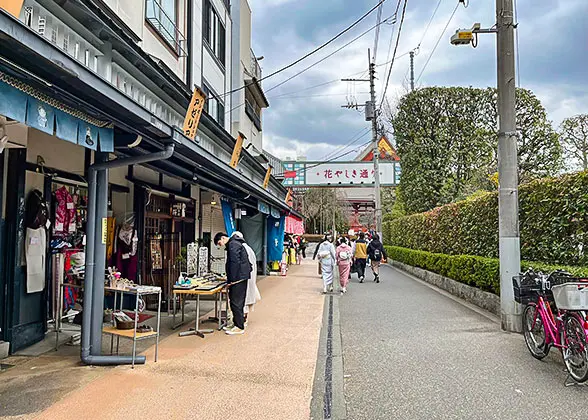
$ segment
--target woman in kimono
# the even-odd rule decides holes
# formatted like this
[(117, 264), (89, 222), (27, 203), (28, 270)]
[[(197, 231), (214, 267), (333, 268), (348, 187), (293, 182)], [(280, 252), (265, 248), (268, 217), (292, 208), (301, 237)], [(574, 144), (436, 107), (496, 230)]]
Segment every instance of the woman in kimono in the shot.
[(339, 245), (336, 250), (337, 263), (338, 265), (340, 278), (339, 278), (341, 289), (341, 295), (347, 292), (346, 288), (349, 281), (350, 273), (351, 269), (352, 249), (348, 244), (346, 238), (342, 237), (339, 241)]
[(334, 245), (331, 242), (332, 238), (326, 234), (323, 241), (319, 246), (317, 253), (320, 263), (322, 273), (323, 285), (323, 293), (333, 292), (333, 286), (334, 272), (336, 261), (336, 253)]

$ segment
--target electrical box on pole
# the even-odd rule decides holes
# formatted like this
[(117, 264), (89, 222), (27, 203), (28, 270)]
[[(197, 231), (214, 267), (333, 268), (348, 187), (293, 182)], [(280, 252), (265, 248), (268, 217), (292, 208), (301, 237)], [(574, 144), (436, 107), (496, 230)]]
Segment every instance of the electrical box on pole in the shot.
[(365, 108), (365, 120), (368, 121), (372, 121), (375, 117), (375, 103), (372, 101), (366, 101)]

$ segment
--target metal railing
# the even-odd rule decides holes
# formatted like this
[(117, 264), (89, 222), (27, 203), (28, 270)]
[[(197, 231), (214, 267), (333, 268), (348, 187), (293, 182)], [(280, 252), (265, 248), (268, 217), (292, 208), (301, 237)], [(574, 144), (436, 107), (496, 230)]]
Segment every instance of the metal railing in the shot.
[(180, 57), (187, 57), (186, 44), (186, 40), (183, 34), (179, 30), (174, 20), (164, 10), (159, 0), (146, 0), (146, 18), (153, 27), (158, 31), (161, 36)]
[(257, 59), (253, 51), (254, 50), (250, 50), (251, 56), (251, 66), (250, 70), (253, 76), (258, 80), (262, 78), (262, 75), (261, 68)]
[(260, 131), (262, 130), (261, 119), (261, 118), (255, 107), (246, 99), (245, 102), (245, 108), (246, 114), (250, 117), (256, 128)]

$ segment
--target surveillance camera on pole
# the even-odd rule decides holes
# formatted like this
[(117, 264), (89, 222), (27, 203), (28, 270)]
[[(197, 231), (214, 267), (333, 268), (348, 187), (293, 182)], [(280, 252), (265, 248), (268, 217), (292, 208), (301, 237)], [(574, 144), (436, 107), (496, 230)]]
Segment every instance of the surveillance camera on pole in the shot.
[(467, 45), (471, 43), (474, 48), (477, 47), (477, 35), (480, 33), (497, 33), (496, 29), (492, 28), (486, 29), (482, 29), (480, 23), (474, 23), (471, 29), (458, 29), (454, 35), (450, 39), (452, 45)]

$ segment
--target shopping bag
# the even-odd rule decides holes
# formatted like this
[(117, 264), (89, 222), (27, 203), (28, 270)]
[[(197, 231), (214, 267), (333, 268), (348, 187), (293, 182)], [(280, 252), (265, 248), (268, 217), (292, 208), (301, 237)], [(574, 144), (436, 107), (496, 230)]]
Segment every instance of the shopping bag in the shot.
[(356, 263), (354, 260), (351, 265), (351, 268), (350, 273), (357, 273), (357, 268)]
[(318, 264), (318, 275), (322, 275), (322, 268), (320, 262)]

